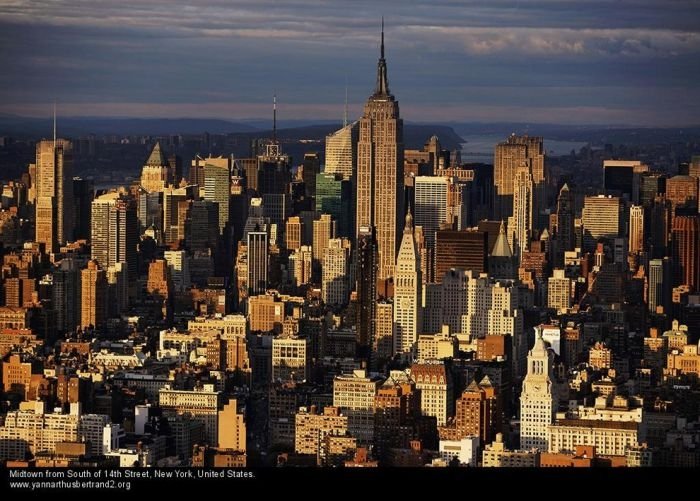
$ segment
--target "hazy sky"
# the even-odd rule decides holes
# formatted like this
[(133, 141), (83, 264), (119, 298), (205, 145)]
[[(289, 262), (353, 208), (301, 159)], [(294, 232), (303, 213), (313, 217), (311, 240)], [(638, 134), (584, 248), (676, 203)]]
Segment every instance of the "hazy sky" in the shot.
[(63, 115), (154, 117), (214, 117), (232, 119), (268, 116), (272, 93), (277, 92), (281, 118), (341, 118), (347, 81), (351, 115), (357, 116), (374, 86), (381, 14), (386, 17), (386, 49), (390, 88), (399, 100), (403, 118), (418, 121), (495, 121), (661, 125), (700, 124), (700, 0), (539, 0), (433, 1), (203, 0), (188, 3), (170, 0), (0, 0), (0, 112), (46, 117), (55, 98)]

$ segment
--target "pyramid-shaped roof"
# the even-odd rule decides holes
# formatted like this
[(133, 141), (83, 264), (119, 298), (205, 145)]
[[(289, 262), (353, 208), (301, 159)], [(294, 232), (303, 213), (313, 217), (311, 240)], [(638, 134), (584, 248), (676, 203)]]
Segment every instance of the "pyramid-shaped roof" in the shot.
[(474, 378), (469, 385), (467, 387), (465, 391), (476, 392), (480, 391), (479, 390), (479, 386)]
[(538, 353), (547, 352), (547, 347), (543, 338), (542, 337), (541, 331), (537, 330), (539, 331), (536, 331), (536, 337), (535, 342), (532, 349), (532, 353)]
[(154, 147), (147, 160), (145, 165), (152, 166), (168, 166), (168, 164), (159, 142), (156, 142)]
[(508, 243), (507, 238), (505, 232), (505, 228), (503, 223), (501, 223), (500, 231), (495, 243), (491, 256), (494, 257), (503, 257), (512, 258), (513, 256), (512, 252)]
[(493, 387), (493, 385), (488, 376), (489, 375), (484, 375), (484, 376), (479, 384), (482, 388), (485, 387)]

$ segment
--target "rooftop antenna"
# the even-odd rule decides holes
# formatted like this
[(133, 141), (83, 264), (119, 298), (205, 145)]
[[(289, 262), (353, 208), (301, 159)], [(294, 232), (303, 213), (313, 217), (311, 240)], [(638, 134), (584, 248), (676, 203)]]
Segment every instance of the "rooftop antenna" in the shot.
[(276, 94), (274, 94), (273, 97), (273, 144), (277, 144), (276, 129)]
[(348, 91), (347, 82), (347, 78), (346, 76), (345, 95), (344, 118), (343, 119), (343, 127), (347, 127), (348, 117)]
[(384, 59), (384, 19), (382, 15), (381, 20), (381, 49), (380, 47), (381, 55), (381, 59)]
[(56, 103), (54, 100), (53, 109), (53, 147), (55, 151), (56, 145), (56, 136), (57, 138), (56, 129), (57, 129), (56, 124)]

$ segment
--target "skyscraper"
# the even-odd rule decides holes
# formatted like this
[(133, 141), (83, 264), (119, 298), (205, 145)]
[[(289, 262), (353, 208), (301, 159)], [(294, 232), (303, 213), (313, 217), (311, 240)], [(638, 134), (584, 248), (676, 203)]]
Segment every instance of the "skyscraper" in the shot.
[(341, 175), (344, 180), (354, 180), (357, 167), (357, 149), (359, 126), (359, 122), (354, 122), (326, 136), (325, 163), (324, 173)]
[(441, 229), (436, 232), (433, 282), (441, 283), (446, 272), (453, 268), (472, 271), (477, 274), (487, 271), (488, 244), (487, 233), (478, 230), (468, 229), (463, 230)]
[(164, 193), (159, 191), (153, 192), (147, 192), (141, 188), (138, 195), (138, 211), (139, 231), (141, 235), (147, 229), (152, 228), (156, 230), (157, 234), (163, 232), (163, 199)]
[(484, 445), (490, 443), (499, 429), (502, 419), (500, 412), (497, 390), (486, 375), (479, 384), (475, 378), (456, 401), (455, 424), (457, 438), (461, 439), (466, 437), (477, 436)]
[(315, 270), (314, 274), (316, 278), (320, 278), (321, 266), (325, 249), (328, 245), (329, 240), (336, 237), (336, 225), (329, 214), (322, 214), (319, 220), (313, 221), (313, 257)]
[(573, 250), (575, 247), (574, 222), (575, 215), (574, 212), (574, 202), (573, 195), (566, 182), (560, 190), (557, 202), (557, 237), (559, 248), (559, 254), (563, 256), (564, 252)]
[(148, 192), (163, 191), (168, 185), (170, 166), (162, 150), (159, 141), (155, 143), (154, 147), (144, 165), (142, 170), (141, 181), (141, 186)]
[(203, 188), (205, 184), (204, 169), (206, 164), (206, 160), (198, 155), (191, 161), (191, 166), (189, 172), (189, 183)]
[(700, 155), (693, 155), (690, 163), (688, 171), (688, 175), (698, 178), (700, 178)]
[(109, 266), (109, 210), (119, 197), (119, 194), (115, 192), (109, 192), (98, 197), (91, 203), (91, 258), (97, 261), (101, 266), (105, 268)]
[(329, 240), (327, 246), (324, 251), (322, 270), (322, 300), (328, 305), (342, 306), (347, 304), (350, 295), (349, 276), (350, 241), (347, 239), (335, 238)]
[(92, 259), (97, 261), (104, 270), (119, 262), (126, 263), (130, 277), (138, 277), (136, 256), (138, 236), (138, 228), (135, 205), (132, 200), (116, 192), (110, 192), (95, 199), (92, 204), (92, 222), (91, 243)]
[(412, 216), (408, 213), (405, 220), (405, 227), (396, 265), (394, 300), (394, 352), (410, 357), (414, 350), (419, 331), (422, 327), (422, 282), (420, 260), (415, 240)]
[(606, 194), (624, 196), (631, 202), (638, 203), (640, 180), (641, 174), (648, 171), (648, 166), (636, 160), (604, 160), (603, 164), (604, 172), (604, 183)]
[(99, 264), (94, 259), (89, 261), (86, 268), (81, 271), (81, 320), (80, 325), (83, 329), (92, 326), (99, 328), (104, 324), (107, 310), (107, 283), (106, 274), (104, 270), (100, 268)]
[(663, 307), (664, 313), (669, 313), (671, 302), (672, 268), (670, 258), (666, 257), (662, 259), (653, 259), (649, 261), (648, 291), (647, 304), (649, 313), (656, 313), (659, 306)]
[(73, 180), (73, 193), (75, 200), (75, 208), (74, 233), (73, 240), (90, 239), (91, 224), (90, 226), (91, 210), (91, 204), (94, 197), (94, 181), (75, 177)]
[(52, 301), (53, 307), (56, 312), (56, 326), (59, 332), (73, 331), (80, 320), (80, 269), (79, 271), (77, 260), (73, 258), (65, 258), (58, 263), (58, 267), (53, 274)]
[(185, 230), (184, 225), (181, 225), (179, 219), (179, 206), (180, 202), (184, 202), (194, 197), (194, 186), (188, 186), (190, 187), (173, 189), (172, 187), (167, 189), (163, 192), (163, 228), (165, 243), (168, 245), (176, 244), (180, 240), (185, 240)]
[(160, 302), (162, 318), (166, 319), (170, 322), (172, 313), (173, 289), (172, 282), (167, 261), (163, 259), (158, 259), (149, 263), (146, 291), (150, 296), (153, 301)]
[(350, 238), (354, 232), (354, 227), (351, 227), (352, 223), (351, 211), (352, 207), (352, 190), (351, 181), (343, 179), (339, 174), (332, 174), (324, 173), (316, 175), (315, 186), (315, 207), (317, 212), (321, 213), (330, 214), (337, 224), (337, 235)]
[(463, 184), (459, 183), (457, 177), (445, 176), (417, 176), (414, 180), (414, 215), (415, 225), (423, 228), (427, 246), (432, 249), (435, 244), (435, 233), (444, 224), (451, 225), (455, 222), (457, 229), (463, 228), (466, 222), (466, 207), (462, 199)]
[(263, 211), (263, 216), (269, 220), (270, 224), (276, 225), (279, 232), (282, 233), (285, 227), (285, 222), (292, 212), (292, 196), (288, 193), (274, 193), (272, 194), (263, 194), (262, 199), (263, 203), (262, 207)]
[(377, 238), (379, 263), (378, 270), (378, 279), (385, 279), (394, 275), (396, 253), (398, 249), (401, 219), (404, 213), (403, 178), (403, 123), (399, 116), (399, 105), (389, 90), (382, 29), (382, 37), (375, 92), (370, 96), (365, 106), (363, 116), (360, 120), (357, 171), (357, 193), (356, 234), (361, 227), (375, 226)]
[(285, 245), (288, 251), (296, 251), (301, 247), (303, 235), (303, 222), (300, 217), (294, 216), (287, 219), (285, 227)]
[(247, 239), (247, 255), (248, 259), (247, 268), (247, 284), (249, 297), (265, 293), (267, 289), (268, 255), (268, 235), (266, 231), (260, 231), (258, 227), (255, 231), (248, 232)]
[(179, 203), (178, 210), (178, 226), (183, 233), (184, 240), (188, 249), (193, 252), (198, 251), (205, 251), (215, 248), (218, 238), (218, 232), (219, 224), (217, 207), (216, 203), (206, 200), (187, 200)]
[(305, 187), (305, 197), (310, 198), (316, 196), (316, 177), (320, 172), (320, 155), (316, 152), (308, 152), (310, 153), (305, 153), (303, 161), (303, 179)]
[[(361, 349), (366, 350), (374, 346), (373, 340), (376, 318), (376, 309), (377, 293), (376, 284), (377, 262), (377, 246), (373, 228), (361, 227), (357, 242), (357, 262), (356, 266), (357, 282), (357, 342)], [(371, 360), (376, 360), (376, 357), (370, 356)]]
[(186, 251), (182, 250), (170, 250), (164, 252), (164, 257), (168, 264), (174, 289), (177, 292), (182, 292), (190, 287), (190, 278), (189, 263)]
[[(346, 235), (341, 232), (341, 236), (349, 236), (351, 241), (355, 242), (356, 232), (355, 218), (356, 213), (357, 173), (357, 149), (359, 133), (359, 121), (351, 124), (344, 124), (343, 128), (326, 136), (325, 159), (324, 174), (339, 176), (343, 180), (350, 183), (350, 202), (348, 219), (349, 225)], [(317, 183), (317, 197), (318, 195), (319, 187)], [(340, 227), (338, 231), (345, 231)]]
[(205, 164), (204, 169), (204, 199), (218, 204), (218, 222), (219, 234), (222, 234), (228, 222), (229, 218), (230, 183), (231, 175), (231, 159), (222, 157), (214, 158), (211, 157), (204, 160)]
[(287, 186), (291, 182), (290, 159), (288, 155), (282, 153), (276, 134), (276, 95), (273, 101), (273, 137), (270, 143), (266, 145), (265, 154), (258, 156), (257, 163), (257, 183), (256, 190), (260, 195), (271, 194), (283, 194), (287, 192)]
[(126, 264), (130, 277), (134, 277), (138, 276), (137, 265), (138, 267), (137, 256), (138, 232), (136, 213), (136, 208), (133, 200), (126, 198), (122, 198), (109, 208), (109, 233), (110, 237), (109, 250), (109, 267), (120, 262)]
[(508, 218), (508, 229), (509, 243), (514, 255), (520, 260), (524, 252), (527, 250), (534, 225), (533, 222), (533, 193), (534, 189), (533, 178), (529, 166), (525, 165), (517, 166), (513, 188), (513, 211), (512, 216)]
[(692, 212), (698, 212), (698, 177), (678, 175), (672, 177), (666, 181), (666, 198), (670, 201), (672, 209), (674, 213), (677, 208), (686, 209)]
[(504, 142), (500, 143), (495, 147), (494, 164), (494, 208), (496, 219), (505, 220), (513, 214), (513, 200), (517, 167), (528, 166), (532, 176), (533, 188), (533, 203), (535, 220), (544, 206), (546, 199), (545, 185), (546, 181), (546, 174), (544, 161), (545, 155), (542, 137), (518, 136), (513, 134)]
[(565, 276), (565, 270), (561, 269), (554, 269), (552, 276), (548, 278), (548, 283), (547, 292), (548, 296), (547, 303), (548, 308), (557, 310), (557, 314), (561, 314), (566, 313), (571, 304), (571, 279)]
[(687, 285), (694, 291), (698, 291), (700, 287), (700, 216), (696, 215), (689, 215), (685, 216), (673, 216), (671, 236), (672, 254), (674, 266), (674, 285)]
[(289, 255), (289, 268), (292, 280), (295, 286), (301, 286), (310, 282), (312, 277), (312, 247), (303, 245)]
[(543, 451), (547, 451), (549, 443), (548, 428), (552, 423), (555, 410), (552, 383), (552, 365), (550, 355), (539, 330), (536, 334), (535, 344), (527, 356), (527, 374), (523, 382), (523, 387), (520, 399), (520, 443), (522, 449), (538, 448)]
[(640, 174), (640, 187), (639, 204), (645, 206), (651, 206), (655, 198), (660, 195), (665, 193), (665, 188), (667, 179), (667, 175), (664, 173), (651, 171)]
[(431, 247), (435, 245), (435, 232), (445, 223), (452, 223), (451, 218), (448, 218), (448, 190), (450, 182), (450, 178), (443, 176), (416, 176), (414, 179), (414, 205), (413, 210), (415, 217), (415, 224), (422, 227), (426, 241)]
[(505, 233), (505, 225), (501, 223), (500, 229), (491, 253), (488, 258), (488, 275), (498, 279), (513, 279), (517, 278), (517, 266), (514, 260), (512, 252)]
[(167, 162), (169, 167), (168, 172), (168, 184), (173, 185), (177, 185), (183, 180), (182, 173), (182, 157), (174, 153), (167, 156)]
[(596, 244), (599, 239), (604, 239), (611, 240), (618, 236), (620, 232), (621, 205), (618, 197), (599, 195), (585, 197), (582, 219), (584, 228), (583, 241), (584, 251), (591, 252), (595, 250)]
[(73, 164), (72, 142), (62, 139), (39, 141), (36, 147), (36, 195), (37, 199), (35, 224), (36, 230), (35, 240), (46, 245), (47, 252), (57, 252), (59, 246), (74, 238), (74, 215), (73, 178), (72, 174)]
[(118, 316), (128, 308), (129, 304), (129, 278), (126, 263), (118, 262), (111, 266), (106, 270), (107, 286), (107, 314), (110, 316)]
[(629, 210), (629, 254), (636, 254), (642, 252), (644, 248), (644, 210), (643, 206), (636, 205), (632, 205)]

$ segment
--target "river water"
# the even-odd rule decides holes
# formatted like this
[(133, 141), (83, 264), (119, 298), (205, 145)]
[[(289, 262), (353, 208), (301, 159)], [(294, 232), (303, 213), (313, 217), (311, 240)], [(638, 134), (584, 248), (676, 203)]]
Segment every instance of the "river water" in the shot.
[[(463, 143), (461, 153), (463, 162), (472, 162), (493, 163), (494, 147), (507, 138), (502, 135), (493, 134), (495, 135), (461, 135), (467, 142)], [(577, 151), (588, 143), (583, 142), (550, 140), (544, 137), (544, 145), (547, 156), (559, 156), (568, 155), (573, 150)]]

